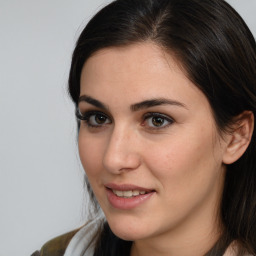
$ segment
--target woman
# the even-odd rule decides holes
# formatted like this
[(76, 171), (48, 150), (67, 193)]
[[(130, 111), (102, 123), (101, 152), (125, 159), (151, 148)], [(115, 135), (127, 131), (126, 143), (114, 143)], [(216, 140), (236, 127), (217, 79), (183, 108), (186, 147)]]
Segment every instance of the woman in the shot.
[(224, 0), (117, 0), (108, 5), (93, 17), (81, 34), (73, 54), (69, 80), (69, 91), (77, 110), (79, 134), (78, 138), (80, 158), (88, 179), (88, 189), (95, 206), (92, 221), (80, 229), (51, 241), (43, 247), (40, 255), (129, 255), (133, 256), (156, 255), (196, 255), (256, 255), (256, 139), (254, 130), (256, 103), (256, 49), (255, 40), (241, 17)]

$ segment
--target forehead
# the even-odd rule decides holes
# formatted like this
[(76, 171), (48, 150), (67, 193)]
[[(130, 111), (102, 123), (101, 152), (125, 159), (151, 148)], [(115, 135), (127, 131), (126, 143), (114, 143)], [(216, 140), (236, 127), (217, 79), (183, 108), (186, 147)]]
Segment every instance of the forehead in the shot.
[[(130, 64), (130, 61), (135, 61), (135, 64), (139, 64), (142, 68), (147, 67), (148, 69), (148, 64), (154, 64), (153, 69), (155, 66), (155, 71), (158, 68), (163, 66), (163, 64), (170, 65), (167, 60), (172, 56), (165, 51), (159, 46), (152, 42), (140, 42), (125, 46), (111, 47), (101, 49), (95, 52), (85, 63), (84, 67), (86, 67), (89, 61), (91, 65), (97, 63), (98, 60), (106, 62), (113, 65), (107, 67), (112, 68), (118, 68), (118, 71), (124, 65)], [(134, 65), (130, 66), (128, 68), (136, 72), (137, 68), (133, 69)], [(175, 60), (172, 64), (173, 68), (177, 65)], [(116, 67), (115, 64), (120, 64)]]
[(106, 48), (98, 51), (86, 61), (82, 70), (81, 79), (81, 95), (85, 94), (104, 102), (115, 99), (117, 102), (130, 104), (151, 98), (159, 98), (166, 97), (180, 101), (184, 101), (185, 106), (189, 102), (192, 104), (200, 101), (204, 104), (208, 103), (206, 98), (202, 92), (188, 79), (183, 71), (179, 62), (171, 55), (155, 44), (148, 42), (144, 42), (122, 47), (116, 47)]

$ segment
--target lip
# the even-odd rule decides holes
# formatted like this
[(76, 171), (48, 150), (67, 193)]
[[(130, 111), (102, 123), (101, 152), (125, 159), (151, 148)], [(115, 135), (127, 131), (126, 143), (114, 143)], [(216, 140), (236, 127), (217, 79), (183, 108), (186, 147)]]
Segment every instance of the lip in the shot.
[(109, 184), (105, 184), (105, 187), (112, 190), (126, 191), (131, 190), (136, 190), (150, 192), (155, 190), (153, 189), (145, 188), (131, 184), (120, 184), (108, 183)]
[[(117, 209), (123, 210), (127, 210), (135, 208), (143, 204), (151, 198), (156, 192), (155, 190), (142, 187), (130, 184), (121, 184), (121, 185), (110, 183), (112, 184), (106, 184), (105, 186), (108, 200), (111, 206)], [(112, 190), (126, 191), (131, 190), (145, 191), (147, 193), (145, 194), (140, 194), (140, 195), (128, 198), (120, 197), (114, 194)]]

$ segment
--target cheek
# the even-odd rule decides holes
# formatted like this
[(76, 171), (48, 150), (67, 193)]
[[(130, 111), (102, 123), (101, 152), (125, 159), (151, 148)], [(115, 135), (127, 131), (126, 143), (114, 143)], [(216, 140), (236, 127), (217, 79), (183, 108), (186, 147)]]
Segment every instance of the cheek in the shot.
[(156, 179), (157, 179), (159, 191), (158, 203), (155, 207), (159, 209), (154, 216), (156, 223), (159, 219), (159, 215), (162, 214), (164, 218), (170, 219), (171, 226), (183, 219), (196, 213), (200, 209), (210, 207), (208, 202), (216, 202), (215, 200), (218, 196), (220, 190), (221, 178), (220, 172), (218, 172), (218, 166), (214, 159), (212, 149), (208, 144), (209, 143), (199, 145), (191, 142), (185, 144), (173, 141), (166, 151), (155, 150), (148, 162), (149, 168)]
[(101, 141), (93, 140), (89, 137), (91, 136), (87, 136), (81, 131), (80, 130), (78, 141), (79, 153), (81, 162), (86, 173), (90, 181), (91, 177), (95, 177), (100, 174), (99, 173), (101, 169), (100, 166), (101, 161), (102, 163), (103, 151), (104, 148)]
[(161, 184), (160, 185), (164, 190), (170, 192), (170, 196), (175, 194), (175, 198), (179, 198), (183, 195), (189, 195), (189, 193), (194, 192), (202, 188), (209, 189), (216, 179), (217, 179), (218, 171), (221, 165), (221, 159), (214, 152), (215, 150), (213, 140), (213, 136), (211, 131), (203, 131), (199, 129), (200, 132), (191, 131), (191, 133), (178, 134), (180, 136), (174, 136), (157, 147), (148, 146), (151, 150), (147, 150), (147, 164), (153, 175), (158, 179)]

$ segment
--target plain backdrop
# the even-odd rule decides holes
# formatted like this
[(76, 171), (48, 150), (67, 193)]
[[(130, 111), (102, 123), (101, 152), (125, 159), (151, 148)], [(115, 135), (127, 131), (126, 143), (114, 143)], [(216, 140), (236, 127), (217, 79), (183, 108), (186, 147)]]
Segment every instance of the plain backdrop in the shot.
[[(67, 81), (72, 51), (76, 40), (79, 34), (92, 15), (109, 1), (99, 0), (0, 0), (0, 256), (28, 256), (34, 251), (38, 249), (48, 240), (53, 237), (78, 227), (84, 223), (86, 218), (86, 192), (83, 187), (83, 172), (78, 157), (76, 139), (76, 127), (74, 115), (74, 108), (68, 96), (67, 89)], [(229, 0), (246, 21), (255, 36), (256, 34), (256, 0)]]

